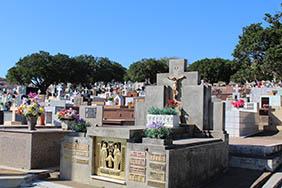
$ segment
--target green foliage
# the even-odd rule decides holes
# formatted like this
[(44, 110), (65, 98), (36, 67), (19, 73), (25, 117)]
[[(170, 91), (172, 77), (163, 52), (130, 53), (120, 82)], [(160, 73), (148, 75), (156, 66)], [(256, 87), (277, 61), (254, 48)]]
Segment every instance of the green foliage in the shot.
[(178, 114), (176, 110), (172, 108), (161, 108), (163, 109), (155, 107), (150, 107), (148, 110), (148, 114), (159, 115), (176, 115)]
[(164, 139), (169, 137), (171, 132), (169, 128), (163, 127), (159, 128), (149, 128), (145, 129), (144, 133), (145, 137), (152, 138)]
[(143, 59), (134, 63), (130, 65), (125, 78), (128, 80), (136, 81), (141, 82), (147, 80), (145, 79), (150, 79), (151, 84), (156, 82), (156, 75), (157, 73), (161, 73), (168, 72), (168, 59), (165, 59), (167, 58), (156, 60), (158, 59), (149, 58), (151, 59)]
[(90, 127), (90, 124), (85, 122), (86, 121), (71, 121), (68, 126), (69, 129), (74, 131), (77, 132), (85, 132), (83, 133), (87, 132), (87, 127)]
[(263, 27), (261, 23), (252, 24), (244, 28), (242, 34), (239, 38), (239, 42), (234, 50), (233, 54), (235, 62), (239, 63), (241, 67), (236, 74), (232, 75), (232, 80), (239, 82), (244, 82), (248, 81), (257, 80), (282, 79), (281, 66), (282, 68), (281, 56), (282, 34), (282, 25), (281, 21), (282, 15), (281, 11), (276, 14), (272, 15), (266, 13), (264, 20), (267, 22), (266, 27)]
[(57, 54), (53, 56), (46, 52), (41, 51), (38, 53), (36, 53), (26, 56), (18, 61), (15, 66), (8, 70), (7, 78), (10, 82), (23, 85), (27, 85), (32, 84), (37, 87), (44, 93), (50, 84), (63, 83), (69, 83), (85, 85), (93, 82), (100, 81), (109, 82), (113, 80), (119, 81), (123, 81), (123, 78), (126, 73), (126, 69), (121, 65), (106, 58), (99, 58), (91, 56), (86, 55), (82, 55), (74, 58), (64, 54)]
[(210, 59), (207, 58), (200, 60), (193, 63), (188, 67), (188, 71), (197, 71), (201, 74), (201, 79), (208, 81), (210, 83), (215, 83), (221, 81), (223, 81), (229, 83), (231, 75), (232, 76), (238, 70), (239, 66), (239, 64), (237, 64), (232, 61), (220, 58), (214, 58)]

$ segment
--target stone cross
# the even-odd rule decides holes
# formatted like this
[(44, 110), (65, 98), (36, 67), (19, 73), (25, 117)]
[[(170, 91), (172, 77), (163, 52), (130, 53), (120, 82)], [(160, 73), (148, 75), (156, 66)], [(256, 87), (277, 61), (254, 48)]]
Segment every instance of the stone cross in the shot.
[[(173, 99), (176, 98), (179, 107), (181, 123), (185, 123), (192, 124), (196, 125), (200, 130), (209, 129), (209, 106), (211, 99), (211, 88), (200, 83), (200, 77), (198, 72), (186, 72), (187, 66), (187, 61), (184, 59), (171, 59), (169, 62), (169, 73), (163, 73), (157, 74), (157, 86), (146, 86), (146, 96), (144, 109), (145, 113), (151, 106), (162, 108), (166, 106), (169, 99)], [(136, 118), (136, 122), (139, 124), (144, 124), (144, 120)]]
[(57, 89), (58, 93), (57, 95), (57, 99), (60, 99), (62, 88), (63, 87), (59, 84), (56, 89)]

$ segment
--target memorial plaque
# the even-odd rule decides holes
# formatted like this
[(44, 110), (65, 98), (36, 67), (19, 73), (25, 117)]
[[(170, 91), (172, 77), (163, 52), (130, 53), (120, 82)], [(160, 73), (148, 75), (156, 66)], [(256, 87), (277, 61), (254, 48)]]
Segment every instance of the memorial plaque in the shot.
[(89, 107), (85, 108), (85, 118), (96, 118), (96, 114), (97, 110), (96, 108), (87, 108)]
[(166, 155), (165, 154), (161, 154), (153, 153), (149, 155), (149, 160), (152, 161), (161, 162), (165, 162), (166, 160)]
[(166, 168), (166, 164), (162, 163), (151, 163), (153, 162), (149, 163), (149, 167), (153, 170), (158, 171), (164, 171), (165, 173)]
[(145, 152), (139, 151), (131, 151), (130, 153), (130, 157), (143, 158), (145, 158), (146, 154)]
[(130, 155), (129, 164), (129, 181), (140, 182), (145, 183), (146, 175), (146, 153), (142, 151), (131, 151), (129, 155)]
[(64, 158), (66, 159), (70, 159), (73, 163), (84, 164), (88, 164), (89, 162), (89, 145), (85, 144), (75, 143), (66, 143), (63, 145), (64, 151)]
[(165, 173), (163, 172), (150, 171), (149, 174), (149, 179), (152, 180), (163, 181), (164, 183), (165, 179)]
[(128, 177), (129, 181), (140, 182), (144, 183), (145, 181), (145, 176), (136, 174), (129, 174), (129, 179)]
[(131, 166), (130, 165), (129, 172), (132, 174), (143, 175), (147, 174), (146, 173), (145, 167)]
[(149, 155), (148, 176), (148, 180), (147, 184), (148, 186), (157, 187), (165, 187), (166, 181), (166, 155), (161, 153), (152, 153)]
[(165, 188), (165, 183), (163, 182), (158, 182), (149, 180), (147, 184), (148, 186), (160, 188)]
[(139, 166), (145, 166), (146, 164), (146, 159), (131, 158), (130, 161), (130, 165)]
[(46, 124), (52, 124), (52, 112), (46, 112), (45, 114), (46, 118), (45, 116), (46, 122)]

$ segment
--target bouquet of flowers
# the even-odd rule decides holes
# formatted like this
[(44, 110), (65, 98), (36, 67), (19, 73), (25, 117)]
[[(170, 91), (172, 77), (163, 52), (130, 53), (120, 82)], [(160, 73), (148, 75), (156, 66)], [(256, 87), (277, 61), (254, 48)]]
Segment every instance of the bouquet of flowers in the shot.
[(155, 121), (157, 122), (153, 122), (149, 124), (147, 124), (144, 134), (145, 134), (145, 137), (153, 138), (157, 138), (164, 139), (169, 137), (170, 133), (170, 129), (166, 127), (164, 127), (164, 123), (160, 121)]
[(75, 120), (79, 118), (78, 112), (75, 110), (71, 108), (67, 109), (64, 109), (60, 110), (57, 114), (58, 119), (63, 121), (66, 120)]
[(28, 118), (36, 118), (42, 114), (44, 113), (44, 107), (40, 105), (40, 104), (38, 100), (38, 95), (35, 93), (30, 93), (27, 98), (23, 98), (22, 103), (18, 108), (17, 111), (17, 113), (22, 115)]
[(240, 108), (244, 107), (245, 101), (242, 99), (241, 99), (237, 101), (233, 101), (232, 104), (235, 108)]

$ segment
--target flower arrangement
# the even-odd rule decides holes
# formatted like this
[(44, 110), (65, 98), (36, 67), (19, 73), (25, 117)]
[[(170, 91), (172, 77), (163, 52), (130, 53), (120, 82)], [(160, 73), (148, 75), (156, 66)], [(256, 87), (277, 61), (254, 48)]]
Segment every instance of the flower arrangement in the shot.
[(159, 115), (176, 115), (178, 114), (176, 110), (175, 109), (171, 107), (161, 108), (156, 107), (152, 107), (148, 109), (148, 114)]
[(78, 113), (77, 111), (71, 108), (67, 109), (63, 109), (58, 112), (57, 111), (57, 115), (58, 119), (62, 121), (67, 120), (75, 120), (79, 118)]
[(22, 115), (28, 118), (37, 118), (39, 116), (44, 113), (44, 107), (40, 105), (38, 98), (38, 95), (35, 93), (30, 93), (27, 98), (23, 98), (22, 103), (18, 108), (17, 111), (17, 113)]
[(91, 125), (84, 120), (85, 119), (79, 118), (74, 121), (70, 123), (68, 128), (71, 130), (74, 130), (76, 132), (85, 132), (83, 133), (87, 132), (87, 127), (88, 127)]
[(245, 101), (242, 99), (241, 99), (237, 101), (233, 101), (232, 104), (235, 108), (240, 108), (244, 107)]
[(170, 129), (164, 126), (164, 123), (160, 121), (155, 121), (157, 122), (154, 122), (147, 124), (147, 127), (144, 132), (145, 137), (152, 138), (165, 139), (169, 137), (170, 135)]
[(174, 108), (176, 108), (178, 105), (177, 101), (176, 101), (173, 99), (169, 99), (167, 105), (167, 107)]

